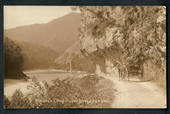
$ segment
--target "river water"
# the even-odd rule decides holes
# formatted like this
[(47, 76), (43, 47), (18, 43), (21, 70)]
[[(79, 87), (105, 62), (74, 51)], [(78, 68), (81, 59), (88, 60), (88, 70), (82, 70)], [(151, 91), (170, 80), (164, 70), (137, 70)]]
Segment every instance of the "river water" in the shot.
[[(52, 83), (52, 80), (58, 79), (62, 80), (67, 78), (70, 77), (78, 76), (82, 76), (87, 74), (86, 72), (82, 72), (78, 71), (67, 72), (63, 70), (50, 69), (47, 69), (43, 70), (38, 70), (24, 71), (25, 74), (30, 77), (35, 77), (40, 81), (45, 81), (49, 83)], [(16, 89), (20, 89), (23, 93), (26, 93), (30, 91), (28, 90), (27, 87), (30, 83), (30, 81), (21, 80), (11, 79), (4, 79), (4, 94), (9, 97), (11, 97), (13, 93), (14, 93)]]

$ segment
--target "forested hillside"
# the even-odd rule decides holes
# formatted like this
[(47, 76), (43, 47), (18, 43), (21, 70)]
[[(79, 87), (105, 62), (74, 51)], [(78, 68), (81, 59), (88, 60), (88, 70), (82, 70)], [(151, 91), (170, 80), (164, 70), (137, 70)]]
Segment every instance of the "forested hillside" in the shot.
[(72, 46), (78, 39), (78, 33), (79, 35), (78, 29), (80, 26), (80, 14), (78, 13), (71, 13), (69, 14), (64, 16), (53, 20), (47, 23), (37, 24), (22, 26), (5, 30), (4, 34), (13, 40), (34, 44), (44, 46), (51, 49), (52, 51), (53, 49), (56, 53), (61, 54), (68, 48)]
[(58, 55), (54, 50), (50, 49), (47, 47), (40, 45), (35, 44), (35, 43), (19, 42), (18, 41), (18, 45), (21, 47), (24, 61), (23, 64), (23, 69), (25, 70), (42, 69), (46, 69), (50, 68), (54, 66), (54, 61), (55, 59)]
[(5, 77), (10, 78), (21, 78), (25, 77), (25, 74), (22, 72), (25, 70), (42, 69), (46, 69), (50, 68), (54, 66), (54, 62), (55, 58), (59, 55), (56, 52), (46, 47), (40, 45), (23, 42), (16, 41), (11, 39), (7, 37), (5, 37), (5, 43), (4, 41), (5, 49)]
[(23, 72), (23, 65), (24, 59), (23, 55), (22, 50), (18, 44), (17, 44), (12, 40), (6, 37), (4, 40), (4, 53), (5, 51), (4, 58), (5, 62), (4, 67), (5, 65), (4, 69), (5, 71), (4, 75), (5, 73), (5, 78), (15, 78), (19, 79), (21, 78), (25, 78), (26, 76)]
[[(118, 61), (128, 69), (129, 73), (137, 67), (135, 72), (138, 72), (138, 70), (142, 70), (141, 78), (149, 78), (149, 79), (154, 70), (147, 75), (143, 72), (148, 72), (145, 67), (149, 60), (149, 66), (155, 66), (160, 70), (159, 73), (155, 73), (158, 75), (152, 75), (154, 77), (150, 78), (156, 80), (161, 80), (165, 81), (166, 71), (166, 18), (165, 7), (161, 6), (136, 6), (132, 7), (128, 6), (110, 7), (101, 6), (93, 7), (83, 6), (85, 7), (74, 7), (77, 8), (81, 11), (82, 15), (80, 34), (81, 42), (81, 49), (84, 54), (89, 54), (98, 51), (98, 56), (103, 57), (103, 60), (108, 59), (112, 61)], [(119, 46), (122, 51), (117, 58), (115, 56), (115, 50), (111, 47), (115, 47), (116, 45)], [(104, 64), (100, 67), (103, 68), (103, 72), (106, 67), (102, 67)], [(149, 68), (152, 69), (152, 67)]]

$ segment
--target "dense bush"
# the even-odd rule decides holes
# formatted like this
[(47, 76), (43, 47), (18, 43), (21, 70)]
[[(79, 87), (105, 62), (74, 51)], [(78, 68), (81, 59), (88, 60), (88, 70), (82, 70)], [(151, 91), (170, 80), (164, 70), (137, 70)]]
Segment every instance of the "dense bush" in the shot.
[[(159, 86), (165, 89), (166, 89), (166, 65), (165, 61), (162, 65), (156, 64), (156, 65), (151, 61), (146, 61), (144, 65), (144, 71), (143, 80), (152, 80), (156, 82)], [(162, 66), (163, 66), (163, 68), (159, 68)]]
[(10, 100), (5, 97), (5, 104), (4, 104), (6, 108), (83, 108), (87, 107), (92, 108), (106, 107), (110, 107), (113, 102), (114, 96), (114, 91), (113, 86), (111, 81), (103, 78), (102, 77), (90, 76), (91, 75), (80, 78), (72, 79), (73, 78), (68, 78), (64, 80), (57, 80), (59, 79), (54, 80), (52, 85), (50, 85), (45, 82), (40, 82), (35, 78), (33, 78), (32, 84), (28, 87), (32, 90), (29, 94), (25, 95), (23, 95), (21, 91), (17, 90), (15, 92)]
[[(92, 53), (97, 50), (104, 54), (106, 60), (108, 56), (113, 55), (109, 59), (114, 59), (118, 61), (123, 65), (130, 69), (129, 72), (131, 72), (131, 66), (138, 66), (139, 71), (142, 70), (146, 61), (151, 61), (154, 65), (158, 66), (162, 70), (166, 69), (166, 65), (163, 64), (166, 63), (166, 7), (162, 6), (77, 6), (72, 9), (79, 9), (82, 15), (80, 31), (80, 38), (82, 44), (80, 48), (87, 51), (85, 52)], [(115, 46), (115, 42), (121, 48), (123, 53), (116, 57), (113, 56), (117, 55), (113, 49), (108, 50), (108, 48)], [(165, 73), (160, 76), (165, 79)], [(157, 74), (153, 79), (159, 79)], [(101, 68), (105, 68), (104, 65), (100, 64)], [(141, 78), (144, 75), (141, 73)], [(110, 53), (104, 53), (108, 51)], [(92, 59), (96, 61), (97, 59)], [(102, 55), (98, 55), (99, 57)], [(150, 75), (147, 76), (150, 77)]]
[(23, 56), (22, 51), (20, 47), (15, 42), (8, 38), (3, 39), (5, 40), (4, 45), (5, 51), (4, 49), (5, 53), (5, 78), (23, 78), (27, 76), (22, 72), (23, 68), (22, 66), (23, 64)]

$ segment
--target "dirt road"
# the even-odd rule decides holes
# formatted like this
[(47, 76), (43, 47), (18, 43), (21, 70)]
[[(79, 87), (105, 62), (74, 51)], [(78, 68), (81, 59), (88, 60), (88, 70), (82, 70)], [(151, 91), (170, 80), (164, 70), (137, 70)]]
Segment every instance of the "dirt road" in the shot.
[(108, 78), (113, 81), (114, 85), (114, 87), (117, 91), (115, 95), (115, 99), (113, 104), (113, 108), (148, 108), (166, 108), (166, 92), (162, 89), (155, 85), (156, 84), (150, 81), (146, 82), (136, 81), (138, 80), (132, 81), (134, 80), (128, 81), (122, 81), (124, 80), (119, 81), (118, 77), (114, 77), (116, 78)]
[[(115, 99), (112, 105), (113, 108), (155, 108), (166, 108), (166, 92), (162, 90), (162, 89), (155, 85), (156, 84), (150, 81), (146, 82), (142, 82), (138, 80), (124, 81), (123, 80), (119, 81), (118, 77), (114, 77), (104, 76), (104, 77), (109, 79), (113, 82), (115, 90), (116, 88)], [(28, 92), (26, 89), (29, 82), (20, 81), (14, 80), (5, 80), (5, 83), (4, 94), (8, 96), (9, 97), (10, 95), (11, 97), (15, 90), (16, 89), (22, 89), (20, 90), (24, 93), (26, 93)], [(60, 78), (63, 79), (73, 75), (72, 73), (72, 75), (68, 73), (44, 73), (45, 71), (42, 73), (31, 73), (34, 75), (41, 81), (45, 80), (48, 81), (52, 80), (56, 78)], [(48, 76), (48, 80), (47, 78)]]

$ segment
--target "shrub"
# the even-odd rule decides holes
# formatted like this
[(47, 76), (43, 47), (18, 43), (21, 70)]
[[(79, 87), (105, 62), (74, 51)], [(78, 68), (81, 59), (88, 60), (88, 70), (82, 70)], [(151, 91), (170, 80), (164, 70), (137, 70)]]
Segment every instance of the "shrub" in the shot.
[(92, 108), (107, 107), (107, 108), (111, 107), (114, 97), (114, 89), (111, 87), (113, 86), (111, 81), (100, 77), (87, 75), (89, 76), (84, 76), (86, 77), (72, 79), (68, 78), (64, 80), (60, 80), (58, 79), (54, 80), (52, 85), (47, 84), (47, 82), (40, 82), (35, 78), (32, 79), (31, 87), (30, 85), (28, 89), (32, 89), (30, 93), (24, 96), (20, 90), (16, 90), (16, 91), (13, 95), (11, 100), (8, 103), (7, 99), (4, 104), (6, 108)]
[(8, 98), (4, 95), (4, 108), (9, 108), (10, 106), (10, 102)]

